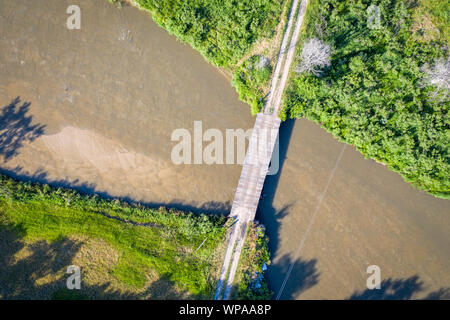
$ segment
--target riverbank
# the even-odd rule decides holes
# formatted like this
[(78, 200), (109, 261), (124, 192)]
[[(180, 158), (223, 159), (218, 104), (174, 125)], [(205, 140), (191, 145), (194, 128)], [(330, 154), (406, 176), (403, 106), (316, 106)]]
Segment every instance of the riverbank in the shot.
[[(448, 88), (442, 88), (436, 95), (436, 87), (427, 81), (427, 74), (424, 70), (443, 59), (448, 61), (448, 29), (439, 10), (432, 7), (429, 1), (415, 5), (406, 1), (388, 1), (371, 11), (374, 16), (379, 11), (378, 25), (370, 27), (369, 4), (316, 0), (311, 2), (307, 15), (307, 21), (300, 43), (304, 43), (313, 37), (330, 46), (332, 52), (329, 66), (322, 69), (319, 76), (306, 72), (300, 73), (292, 70), (290, 84), (285, 96), (281, 118), (306, 118), (319, 124), (339, 140), (352, 145), (367, 158), (386, 164), (389, 169), (401, 175), (406, 182), (437, 197), (448, 199), (450, 195), (450, 173), (448, 133), (450, 129), (448, 122)], [(303, 46), (297, 48), (297, 65), (302, 63), (300, 58)], [(445, 4), (440, 4), (441, 10), (445, 11)]]
[[(446, 134), (449, 128), (445, 121), (448, 111), (448, 99), (433, 101), (430, 96), (434, 86), (422, 85), (425, 76), (421, 69), (427, 64), (432, 64), (440, 58), (446, 59), (448, 47), (448, 20), (440, 13), (446, 9), (442, 3), (437, 10), (430, 0), (416, 6), (406, 1), (381, 4), (379, 9), (383, 17), (379, 27), (371, 28), (367, 26), (368, 5), (352, 4), (341, 5), (334, 1), (312, 1), (309, 7), (300, 43), (312, 37), (321, 39), (333, 47), (331, 66), (319, 77), (292, 72), (289, 89), (283, 101), (282, 119), (304, 117), (318, 123), (338, 139), (354, 146), (366, 157), (385, 164), (415, 187), (445, 199), (449, 198), (450, 183), (448, 179), (450, 172)], [(236, 88), (241, 100), (249, 104), (253, 115), (262, 110), (277, 52), (272, 48), (278, 48), (281, 36), (284, 30), (285, 16), (290, 2), (266, 1), (260, 2), (245, 13), (240, 9), (251, 5), (246, 3), (232, 8), (226, 5), (221, 12), (212, 2), (204, 1), (188, 6), (175, 1), (170, 5), (159, 8), (155, 1), (135, 0), (135, 4), (151, 13), (154, 20), (162, 27), (200, 52), (208, 62), (233, 72), (232, 84)], [(260, 30), (241, 28), (248, 23), (253, 26), (256, 20)], [(302, 48), (300, 44), (297, 49), (298, 58)], [(271, 44), (264, 46), (264, 38)], [(222, 27), (222, 19), (228, 21)]]
[[(203, 129), (250, 129), (254, 120), (227, 80), (199, 54), (155, 24), (147, 14), (131, 7), (119, 9), (104, 0), (78, 0), (82, 11), (82, 29), (74, 31), (65, 29), (66, 8), (73, 3), (69, 0), (47, 0), (40, 2), (18, 0), (2, 2), (0, 26), (4, 32), (0, 40), (0, 71), (1, 133), (3, 137), (21, 137), (0, 142), (1, 170), (27, 181), (38, 181), (114, 198), (124, 198), (156, 208), (161, 206), (187, 211), (228, 214), (242, 166), (236, 165), (174, 165), (171, 160), (171, 150), (175, 143), (170, 141), (171, 133), (178, 128), (185, 128), (192, 133), (194, 120), (202, 120)], [(354, 293), (365, 289), (367, 264), (376, 264), (381, 267), (383, 279), (409, 279), (417, 275), (425, 287), (415, 289), (421, 295), (450, 285), (449, 265), (450, 203), (414, 189), (399, 176), (347, 146), (301, 251), (297, 251), (342, 147), (340, 143), (318, 125), (305, 119), (282, 123), (280, 138), (280, 173), (267, 178), (264, 190), (266, 197), (260, 203), (258, 218), (266, 227), (271, 257), (267, 272), (269, 288), (277, 294), (291, 263), (294, 267), (281, 299), (346, 299)]]
[[(82, 289), (76, 293), (91, 299), (122, 298), (147, 299), (184, 298), (212, 298), (221, 263), (221, 257), (225, 242), (226, 217), (216, 215), (199, 215), (161, 208), (151, 209), (117, 200), (107, 200), (94, 196), (83, 195), (69, 189), (55, 188), (45, 185), (19, 182), (2, 175), (0, 179), (0, 229), (2, 248), (1, 255), (0, 297), (4, 299), (47, 299), (56, 298), (65, 290), (66, 270), (69, 265), (77, 265), (82, 271)], [(76, 294), (67, 290), (66, 294)]]
[[(139, 0), (125, 1), (150, 13), (156, 23), (183, 42), (189, 43), (194, 49), (201, 53), (208, 62), (232, 74), (231, 82), (238, 92), (240, 99), (250, 105), (252, 113), (255, 114), (262, 110), (264, 105), (263, 101), (268, 92), (271, 74), (275, 66), (291, 2), (285, 0), (241, 1), (237, 4), (232, 1), (217, 3), (210, 1), (193, 2), (188, 4), (176, 1), (168, 2), (162, 7), (155, 1)], [(121, 1), (112, 1), (120, 5)]]
[[(136, 204), (131, 204), (118, 199), (108, 200), (95, 196), (83, 195), (73, 190), (17, 181), (0, 174), (0, 266), (0, 299), (212, 299), (219, 274), (226, 243), (226, 231), (232, 222), (222, 215), (200, 215), (162, 208), (152, 209)], [(265, 267), (270, 263), (267, 242), (263, 227), (255, 224), (250, 227), (245, 249), (245, 256), (238, 271), (239, 285), (233, 292), (237, 299), (269, 299), (271, 294), (262, 275)], [(69, 290), (65, 283), (69, 276), (67, 268), (74, 265), (81, 269), (81, 290)]]

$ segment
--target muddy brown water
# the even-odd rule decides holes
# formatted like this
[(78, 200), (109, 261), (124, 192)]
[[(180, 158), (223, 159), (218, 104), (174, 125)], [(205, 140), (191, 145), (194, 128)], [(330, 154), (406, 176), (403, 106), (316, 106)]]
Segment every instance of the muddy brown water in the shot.
[[(241, 169), (240, 165), (174, 165), (170, 156), (175, 143), (170, 140), (173, 130), (184, 127), (192, 133), (195, 120), (202, 120), (203, 129), (249, 129), (254, 125), (248, 106), (240, 102), (228, 79), (190, 47), (179, 42), (154, 23), (148, 14), (131, 7), (117, 8), (105, 0), (77, 1), (81, 9), (81, 30), (68, 30), (66, 9), (73, 1), (10, 1), (0, 0), (0, 150), (2, 171), (17, 177), (75, 187), (81, 190), (138, 201), (154, 206), (164, 205), (201, 212), (226, 213), (232, 200)], [(415, 190), (387, 168), (363, 157), (350, 146), (346, 147), (337, 166), (336, 161), (344, 146), (314, 123), (304, 120), (283, 124), (281, 131), (281, 147), (282, 165), (280, 174), (267, 179), (257, 218), (267, 226), (273, 260), (267, 273), (271, 289), (282, 299), (355, 298), (406, 298), (449, 297), (450, 277), (450, 203)], [(370, 265), (379, 265), (383, 282), (380, 290), (366, 290), (366, 267)], [(335, 174), (324, 194), (331, 173), (336, 165)], [(278, 295), (284, 281), (284, 291)]]

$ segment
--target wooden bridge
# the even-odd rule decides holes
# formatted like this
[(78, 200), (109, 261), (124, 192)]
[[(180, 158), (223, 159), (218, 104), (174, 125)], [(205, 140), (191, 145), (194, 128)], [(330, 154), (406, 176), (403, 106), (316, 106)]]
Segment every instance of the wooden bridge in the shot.
[(235, 196), (230, 214), (230, 216), (238, 220), (233, 226), (230, 234), (230, 238), (225, 257), (225, 262), (220, 276), (221, 284), (217, 289), (215, 299), (219, 298), (232, 254), (233, 254), (228, 280), (223, 299), (227, 299), (229, 296), (240, 255), (244, 242), (249, 222), (254, 220), (265, 178), (268, 171), (274, 145), (276, 141), (280, 124), (280, 119), (276, 116), (261, 113), (257, 115), (254, 129), (252, 133)]
[[(263, 112), (257, 115), (253, 131), (249, 141), (249, 144), (235, 196), (231, 209), (230, 216), (237, 220), (232, 227), (229, 237), (229, 241), (217, 287), (214, 300), (222, 299), (223, 292), (223, 299), (229, 298), (242, 249), (244, 244), (249, 222), (253, 221), (255, 217), (265, 179), (268, 171), (273, 151), (278, 134), (281, 120), (278, 116), (282, 96), (294, 55), (300, 29), (307, 6), (308, 0), (302, 0), (299, 6), (299, 0), (293, 0), (291, 10), (279, 53), (275, 70), (272, 80), (267, 101)], [(225, 290), (222, 289), (226, 280)]]

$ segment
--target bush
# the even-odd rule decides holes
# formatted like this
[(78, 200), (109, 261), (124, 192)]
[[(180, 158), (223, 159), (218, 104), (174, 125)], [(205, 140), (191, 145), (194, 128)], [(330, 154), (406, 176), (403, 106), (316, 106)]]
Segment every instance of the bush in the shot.
[(264, 103), (263, 90), (263, 86), (269, 81), (272, 70), (270, 64), (265, 61), (265, 57), (255, 55), (244, 62), (233, 74), (232, 84), (236, 89), (241, 100), (248, 103), (251, 107), (252, 113), (255, 114), (259, 112), (262, 108)]
[(270, 299), (273, 293), (268, 287), (264, 274), (267, 267), (270, 263), (270, 259), (268, 247), (268, 239), (265, 234), (265, 230), (263, 226), (253, 222), (249, 226), (247, 237), (241, 256), (241, 260), (239, 264), (239, 278), (236, 292), (234, 293), (234, 297), (238, 299), (249, 300), (265, 300)]

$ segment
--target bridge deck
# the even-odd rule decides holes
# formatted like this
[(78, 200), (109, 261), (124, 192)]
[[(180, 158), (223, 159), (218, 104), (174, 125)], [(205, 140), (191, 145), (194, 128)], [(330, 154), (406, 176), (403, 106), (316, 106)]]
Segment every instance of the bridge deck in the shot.
[[(291, 10), (281, 45), (264, 112), (257, 115), (255, 124), (250, 141), (230, 214), (238, 220), (233, 226), (230, 235), (229, 241), (215, 295), (216, 300), (221, 298), (223, 286), (226, 279), (226, 286), (223, 295), (223, 299), (229, 299), (239, 259), (243, 246), (249, 222), (254, 220), (263, 187), (278, 134), (281, 120), (278, 116), (280, 106), (290, 67), (293, 60), (300, 30), (309, 0), (292, 0)], [(292, 28), (292, 36), (289, 40)]]
[(260, 113), (257, 116), (255, 124), (249, 143), (241, 174), (230, 214), (232, 216), (238, 216), (242, 219), (243, 217), (239, 213), (244, 209), (250, 213), (244, 219), (250, 221), (254, 219), (264, 183), (269, 167), (280, 124), (280, 120), (277, 116)]

